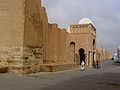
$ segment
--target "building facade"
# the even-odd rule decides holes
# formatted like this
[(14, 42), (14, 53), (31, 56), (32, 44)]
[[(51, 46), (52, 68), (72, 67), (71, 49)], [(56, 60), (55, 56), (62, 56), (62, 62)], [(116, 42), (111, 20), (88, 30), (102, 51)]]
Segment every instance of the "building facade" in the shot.
[(86, 18), (84, 18), (80, 20), (79, 24), (76, 24), (70, 25), (70, 34), (68, 36), (68, 41), (67, 43), (71, 45), (73, 45), (74, 42), (75, 53), (74, 51), (75, 62), (76, 60), (77, 64), (81, 64), (82, 60), (87, 64), (85, 65), (91, 66), (94, 60), (95, 62), (96, 60), (96, 29), (93, 25), (90, 19)]
[(97, 55), (96, 60), (97, 60), (101, 62), (107, 60), (111, 60), (112, 56), (112, 53), (107, 51), (108, 50), (106, 50), (102, 48), (97, 48), (96, 50), (97, 54), (96, 57)]

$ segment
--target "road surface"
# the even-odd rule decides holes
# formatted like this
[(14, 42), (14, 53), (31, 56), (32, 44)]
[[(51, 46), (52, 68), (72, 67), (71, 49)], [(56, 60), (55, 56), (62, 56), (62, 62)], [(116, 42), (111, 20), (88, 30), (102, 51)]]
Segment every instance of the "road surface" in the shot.
[(96, 69), (88, 68), (84, 71), (80, 71), (80, 69), (79, 68), (74, 70), (70, 70), (58, 72), (50, 73), (44, 73), (46, 72), (41, 73), (25, 75), (23, 76), (24, 75), (6, 74), (1, 74), (0, 77), (0, 90), (120, 90), (120, 64), (117, 64), (112, 61), (105, 61), (105, 62), (101, 64), (101, 68), (100, 69)]

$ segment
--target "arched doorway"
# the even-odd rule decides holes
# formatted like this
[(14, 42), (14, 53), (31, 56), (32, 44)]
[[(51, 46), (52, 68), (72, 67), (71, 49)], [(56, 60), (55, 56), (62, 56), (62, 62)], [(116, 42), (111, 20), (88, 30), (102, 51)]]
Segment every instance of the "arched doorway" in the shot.
[(85, 63), (85, 51), (82, 47), (81, 49), (79, 49), (80, 61), (80, 66), (83, 60)]
[(93, 46), (95, 46), (95, 39), (93, 39)]
[(72, 42), (70, 44), (70, 57), (69, 55), (70, 59), (70, 62), (75, 62), (75, 44), (76, 43)]
[(96, 49), (95, 44), (95, 42), (96, 44), (95, 39), (93, 39), (93, 63), (95, 60), (95, 51)]

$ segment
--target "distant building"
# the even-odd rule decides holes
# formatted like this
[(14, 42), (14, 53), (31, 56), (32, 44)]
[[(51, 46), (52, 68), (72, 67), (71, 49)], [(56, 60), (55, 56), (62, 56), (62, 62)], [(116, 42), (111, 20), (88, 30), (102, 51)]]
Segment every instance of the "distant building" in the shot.
[(70, 25), (70, 34), (68, 36), (68, 44), (71, 43), (73, 43), (70, 45), (73, 45), (74, 42), (74, 46), (75, 50), (74, 55), (76, 55), (75, 58), (78, 64), (80, 64), (82, 61), (84, 57), (84, 59), (85, 63), (90, 66), (91, 66), (93, 61), (96, 61), (96, 29), (93, 25), (91, 20), (87, 18), (84, 18), (80, 20), (79, 24), (76, 24)]
[(98, 48), (96, 49), (97, 53), (98, 53), (96, 58), (98, 59), (96, 60), (102, 61), (107, 60), (111, 60), (112, 56), (112, 53), (107, 51), (108, 50), (106, 50), (102, 48)]

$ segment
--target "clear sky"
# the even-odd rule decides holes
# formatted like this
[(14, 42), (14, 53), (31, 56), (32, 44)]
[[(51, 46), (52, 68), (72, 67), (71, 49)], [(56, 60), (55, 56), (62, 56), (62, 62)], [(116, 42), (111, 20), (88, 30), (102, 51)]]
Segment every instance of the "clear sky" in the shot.
[(46, 6), (49, 22), (52, 23), (56, 23), (62, 28), (67, 28), (70, 24), (74, 24), (79, 22), (80, 20), (81, 19), (85, 17), (90, 18), (97, 30), (97, 47), (107, 48), (105, 49), (114, 51), (119, 45), (120, 47), (120, 0), (42, 0), (42, 4), (45, 8)]

